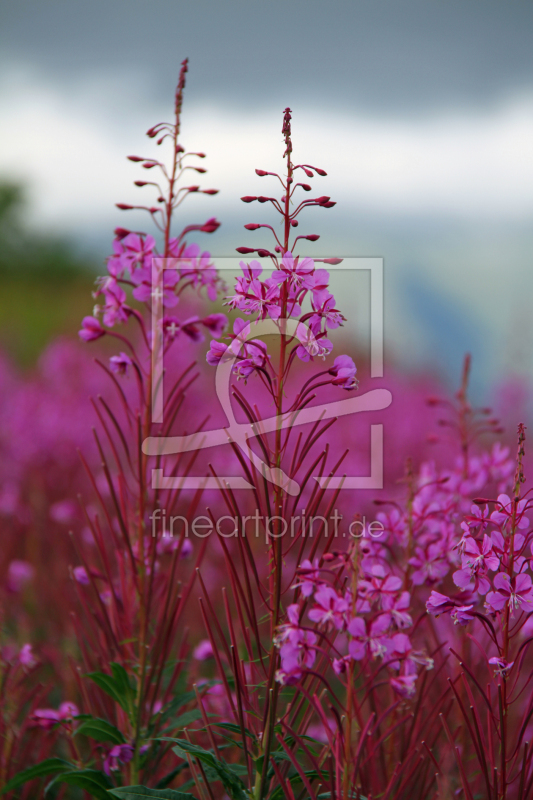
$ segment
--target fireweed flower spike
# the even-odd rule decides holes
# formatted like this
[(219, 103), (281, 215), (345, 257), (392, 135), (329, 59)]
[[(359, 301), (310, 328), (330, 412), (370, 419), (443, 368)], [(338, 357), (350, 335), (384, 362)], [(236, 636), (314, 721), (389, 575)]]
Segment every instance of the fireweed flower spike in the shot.
[[(140, 191), (157, 190), (154, 205), (117, 204), (124, 211), (136, 208), (146, 211), (155, 225), (155, 235), (117, 227), (107, 267), (108, 275), (98, 278), (94, 295), (97, 302), (92, 316), (84, 317), (79, 337), (87, 343), (108, 335), (119, 340), (121, 350), (103, 366), (117, 391), (116, 400), (100, 397), (93, 404), (101, 427), (94, 434), (101, 465), (100, 472), (92, 470), (82, 455), (95, 495), (84, 510), (85, 526), (83, 537), (73, 537), (79, 563), (71, 569), (72, 583), (81, 603), (74, 615), (83, 662), (76, 674), (83, 703), (83, 717), (77, 722), (78, 709), (67, 703), (56, 709), (33, 709), (32, 724), (56, 731), (56, 735), (66, 737), (76, 763), (98, 771), (101, 787), (112, 788), (114, 782), (139, 784), (143, 774), (149, 781), (162, 779), (173, 768), (174, 756), (154, 742), (160, 732), (173, 733), (176, 685), (184, 683), (183, 666), (187, 645), (183, 628), (184, 600), (191, 591), (205, 546), (186, 539), (183, 531), (163, 540), (161, 510), (180, 502), (180, 513), (192, 517), (200, 496), (185, 500), (170, 492), (152, 490), (150, 480), (152, 464), (141, 452), (141, 442), (151, 431), (150, 385), (152, 258), (179, 259), (177, 270), (165, 269), (162, 284), (164, 315), (161, 334), (167, 352), (179, 338), (181, 348), (174, 347), (176, 363), (182, 374), (174, 375), (169, 414), (171, 424), (196, 376), (183, 362), (188, 346), (222, 334), (227, 324), (226, 315), (209, 310), (192, 316), (186, 292), (203, 294), (215, 301), (223, 286), (209, 254), (184, 238), (195, 232), (213, 234), (220, 225), (214, 218), (174, 233), (176, 209), (191, 193), (215, 194), (216, 190), (183, 184), (188, 175), (207, 172), (198, 162), (205, 154), (186, 151), (180, 140), (180, 121), (188, 62), (183, 61), (175, 98), (174, 122), (157, 124), (148, 131), (148, 137), (170, 151), (168, 160), (130, 155), (129, 159), (149, 172), (150, 179), (134, 182)], [(81, 755), (77, 742), (81, 732), (94, 744)], [(29, 644), (20, 663), (28, 670), (33, 659)], [(186, 697), (181, 708), (195, 720), (190, 697)], [(106, 726), (106, 733), (96, 732), (94, 726)]]

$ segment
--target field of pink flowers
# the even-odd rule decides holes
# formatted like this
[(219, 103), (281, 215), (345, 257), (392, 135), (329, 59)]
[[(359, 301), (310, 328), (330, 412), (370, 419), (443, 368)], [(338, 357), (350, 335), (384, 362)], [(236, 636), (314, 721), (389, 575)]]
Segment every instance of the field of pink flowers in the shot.
[[(512, 392), (503, 411), (511, 432), (505, 432), (491, 410), (469, 404), (470, 359), (466, 357), (456, 394), (447, 399), (432, 379), (401, 375), (389, 364), (384, 379), (369, 381), (367, 357), (341, 332), (345, 320), (330, 290), (330, 268), (340, 260), (298, 256), (298, 240), (316, 241), (304, 215), (309, 207), (333, 213), (334, 202), (313, 186), (328, 179), (321, 167), (298, 164), (293, 149), (290, 108), (283, 111), (279, 173), (257, 169), (272, 195), (243, 197), (244, 204), (260, 204), (266, 221), (244, 225), (258, 237), (256, 247), (239, 247), (242, 274), (227, 286), (214, 260), (194, 242), (197, 233), (215, 235), (220, 222), (213, 218), (177, 233), (180, 203), (191, 193), (215, 194), (216, 190), (186, 183), (204, 172), (204, 153), (185, 152), (179, 137), (187, 65), (184, 61), (177, 86), (173, 122), (155, 125), (147, 135), (167, 158), (128, 156), (146, 172), (135, 184), (153, 195), (145, 207), (153, 231), (116, 230), (105, 276), (98, 279), (76, 342), (59, 340), (46, 347), (33, 373), (22, 375), (6, 360), (0, 362), (0, 517), (2, 525), (0, 679), (0, 793), (7, 798), (157, 798), (169, 800), (425, 800), (456, 797), (519, 800), (533, 796), (533, 657), (532, 504), (525, 480), (527, 439)], [(384, 488), (345, 489), (346, 476), (369, 473), (371, 424), (385, 423)], [(334, 404), (373, 392), (382, 404), (365, 413), (340, 418)], [(231, 415), (221, 405), (220, 380), (230, 386)]]

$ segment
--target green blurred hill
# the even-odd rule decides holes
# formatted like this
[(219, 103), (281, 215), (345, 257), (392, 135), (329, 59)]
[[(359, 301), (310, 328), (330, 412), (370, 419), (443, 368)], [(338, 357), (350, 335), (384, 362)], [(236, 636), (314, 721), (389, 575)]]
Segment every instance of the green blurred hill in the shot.
[(24, 189), (21, 185), (6, 181), (0, 183), (0, 348), (21, 367), (31, 366), (49, 341), (58, 335), (75, 336), (82, 316), (90, 313), (92, 308), (91, 292), (97, 268), (97, 260), (79, 254), (69, 240), (56, 236), (47, 236), (31, 230), (25, 220), (28, 206)]

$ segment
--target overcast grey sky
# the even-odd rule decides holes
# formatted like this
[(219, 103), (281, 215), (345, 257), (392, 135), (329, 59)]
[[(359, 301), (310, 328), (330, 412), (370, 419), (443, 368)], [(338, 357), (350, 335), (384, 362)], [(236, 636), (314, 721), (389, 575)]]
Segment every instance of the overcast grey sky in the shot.
[(528, 0), (291, 0), (190, 0), (4, 0), (0, 12), (0, 175), (23, 178), (33, 191), (33, 220), (39, 226), (64, 231), (103, 256), (108, 250), (113, 226), (126, 222), (112, 204), (137, 199), (130, 182), (139, 176), (123, 156), (129, 152), (152, 153), (143, 131), (169, 114), (180, 61), (187, 55), (190, 61), (183, 125), (185, 145), (207, 151), (208, 183), (222, 190), (215, 199), (193, 198), (184, 222), (217, 214), (224, 225), (210, 247), (222, 256), (249, 242), (241, 224), (255, 220), (255, 214), (238, 202), (239, 195), (260, 191), (253, 167), (277, 169), (281, 158), (280, 111), (288, 104), (294, 109), (295, 146), (302, 159), (329, 171), (319, 188), (340, 202), (327, 216), (309, 218), (309, 227), (322, 235), (320, 252), (386, 257), (388, 325), (404, 359), (438, 361), (451, 373), (458, 371), (462, 350), (471, 348), (486, 379), (516, 367), (523, 371), (532, 368), (531, 332), (521, 329), (521, 348), (515, 347), (517, 307), (527, 309), (533, 289), (531, 255), (533, 244), (533, 3)]

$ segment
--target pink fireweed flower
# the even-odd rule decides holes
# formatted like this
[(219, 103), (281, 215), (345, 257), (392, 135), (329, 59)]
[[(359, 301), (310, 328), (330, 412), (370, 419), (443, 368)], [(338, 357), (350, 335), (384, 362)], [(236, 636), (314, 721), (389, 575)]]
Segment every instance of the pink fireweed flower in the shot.
[(380, 565), (374, 565), (365, 575), (363, 579), (359, 581), (358, 588), (358, 595), (367, 605), (360, 611), (366, 611), (370, 610), (372, 603), (383, 610), (389, 610), (393, 607), (396, 597), (402, 586), (402, 582), (401, 578), (390, 574), (386, 576), (385, 569)]
[(473, 608), (473, 605), (466, 605), (462, 606), (455, 606), (450, 615), (454, 623), (454, 624), (463, 626), (467, 624), (474, 619), (474, 615), (470, 613)]
[[(497, 499), (498, 503), (495, 510), (491, 515), (491, 520), (498, 525), (502, 526), (512, 519), (515, 502), (510, 499), (508, 495), (504, 494), (500, 494)], [(528, 501), (525, 499), (520, 501), (516, 505), (516, 527), (521, 530), (529, 528), (529, 519), (523, 516)]]
[(412, 581), (415, 586), (425, 583), (430, 585), (443, 579), (447, 574), (449, 570), (449, 563), (443, 552), (442, 543), (429, 544), (426, 548), (417, 547), (415, 550), (415, 556), (409, 560), (409, 563), (416, 568), (412, 575)]
[(103, 766), (104, 772), (109, 776), (111, 775), (111, 771), (118, 770), (122, 765), (131, 761), (134, 754), (134, 748), (132, 745), (124, 744), (117, 744), (108, 753)]
[(506, 661), (506, 659), (499, 657), (493, 657), (488, 659), (488, 663), (493, 665), (496, 667), (495, 672), (495, 676), (500, 676), (506, 678), (514, 664), (514, 661), (510, 662)]
[(280, 648), (281, 667), (276, 674), (276, 680), (285, 685), (289, 685), (298, 681), (301, 677), (305, 669), (311, 669), (316, 659), (316, 652), (315, 648), (317, 641), (317, 636), (311, 631), (302, 631), (300, 636), (297, 641), (287, 640)]
[(490, 515), (488, 505), (482, 507), (478, 505), (474, 504), (471, 507), (471, 514), (465, 517), (465, 521), (469, 529), (475, 529), (479, 528), (483, 530), (486, 528), (490, 520)]
[(49, 730), (59, 723), (68, 725), (72, 723), (75, 717), (79, 716), (79, 711), (77, 707), (74, 703), (68, 701), (62, 703), (58, 709), (36, 709), (32, 718), (39, 726)]
[(122, 352), (118, 355), (110, 357), (110, 365), (111, 371), (117, 374), (122, 375), (126, 375), (129, 367), (133, 364), (132, 360), (126, 353)]
[(392, 677), (389, 680), (392, 689), (401, 697), (405, 699), (410, 699), (415, 695), (417, 675), (413, 674), (414, 675), (404, 675)]
[(351, 390), (357, 388), (358, 382), (355, 377), (357, 370), (356, 366), (352, 359), (346, 355), (342, 355), (335, 358), (333, 367), (330, 367), (329, 374), (333, 376), (332, 384), (343, 388), (347, 390)]
[(131, 276), (136, 268), (150, 268), (155, 244), (154, 238), (150, 235), (144, 236), (134, 233), (130, 233), (122, 239), (116, 238), (113, 242), (113, 248), (114, 254), (108, 258), (107, 265), (109, 274), (118, 279), (121, 279), (127, 270)]
[(220, 337), (228, 325), (228, 320), (225, 314), (219, 313), (215, 313), (204, 317), (201, 321), (202, 325), (208, 329), (211, 335), (215, 338)]
[(196, 647), (193, 652), (193, 659), (200, 661), (204, 661), (208, 659), (213, 657), (213, 648), (210, 640), (202, 640)]
[(11, 561), (8, 568), (6, 586), (7, 590), (12, 593), (16, 593), (21, 592), (24, 588), (33, 578), (35, 574), (35, 568), (28, 562), (16, 559)]
[(321, 585), (317, 590), (314, 597), (315, 603), (313, 607), (308, 613), (309, 618), (314, 622), (324, 625), (332, 624), (338, 630), (344, 627), (345, 621), (345, 615), (348, 610), (348, 602), (343, 598), (338, 595), (334, 589), (325, 585)]
[(528, 612), (533, 611), (533, 588), (531, 576), (526, 573), (521, 573), (515, 576), (511, 579), (507, 573), (498, 573), (495, 577), (493, 583), (496, 591), (489, 592), (486, 597), (486, 606), (488, 610), (494, 612), (503, 610), (507, 604), (513, 613), (515, 609)]
[(434, 590), (431, 593), (429, 598), (426, 603), (426, 608), (429, 613), (435, 616), (438, 616), (443, 613), (450, 610), (455, 607), (455, 603), (448, 597)]
[(175, 290), (176, 286), (179, 281), (179, 275), (175, 269), (164, 269), (162, 272), (162, 286), (154, 288), (152, 285), (152, 268), (143, 267), (134, 271), (132, 277), (132, 281), (136, 284), (136, 288), (132, 292), (134, 298), (141, 302), (148, 302), (160, 292), (163, 305), (169, 308), (175, 307), (178, 303), (179, 299), (176, 295)]
[(217, 366), (224, 357), (231, 357), (228, 353), (228, 346), (223, 343), (213, 340), (210, 343), (210, 349), (206, 355), (206, 362), (212, 366)]
[(126, 294), (124, 290), (113, 277), (98, 278), (98, 289), (94, 294), (95, 298), (103, 294), (105, 299), (104, 306), (95, 306), (95, 313), (103, 313), (103, 321), (106, 326), (112, 327), (118, 322), (126, 322), (132, 310), (126, 304)]
[(335, 306), (336, 302), (334, 296), (328, 292), (314, 293), (311, 301), (314, 312), (310, 320), (319, 324), (324, 320), (327, 329), (335, 329), (341, 326), (346, 319)]
[(83, 585), (89, 585), (90, 581), (89, 576), (84, 566), (78, 566), (73, 569), (73, 573), (75, 580), (79, 583)]
[(357, 660), (362, 660), (369, 651), (373, 658), (383, 656), (387, 650), (387, 634), (389, 627), (389, 615), (385, 614), (377, 617), (367, 629), (368, 623), (363, 617), (354, 617), (348, 624), (347, 630), (351, 637), (348, 647), (348, 652), (352, 659)]
[(298, 604), (290, 604), (287, 608), (287, 614), (288, 622), (279, 626), (274, 641), (277, 646), (288, 640), (293, 642), (297, 642), (301, 638), (302, 630), (300, 627), (300, 608)]
[(98, 319), (92, 316), (85, 316), (82, 321), (82, 327), (78, 333), (79, 336), (82, 340), (87, 342), (96, 340), (105, 335), (105, 331)]
[(37, 664), (37, 660), (34, 655), (32, 651), (32, 645), (28, 643), (28, 644), (23, 645), (18, 655), (18, 661), (20, 665), (26, 667), (30, 669)]
[(327, 291), (329, 284), (330, 276), (327, 270), (323, 269), (316, 269), (311, 277), (312, 283), (311, 290), (313, 294), (313, 302), (317, 302), (317, 306), (321, 304), (321, 298), (325, 298), (329, 293)]
[(462, 551), (462, 569), (457, 571), (453, 575), (454, 583), (462, 589), (471, 589), (473, 578), (475, 581), (474, 589), (484, 595), (490, 590), (490, 584), (486, 576), (488, 570), (495, 571), (499, 568), (500, 560), (494, 552), (491, 538), (485, 533), (481, 547), (473, 537), (467, 537)]
[(286, 252), (280, 261), (280, 270), (273, 273), (272, 279), (278, 283), (289, 281), (290, 285), (294, 286), (298, 291), (302, 289), (308, 290), (313, 288), (312, 274), (314, 271), (314, 261), (310, 258), (302, 258), (301, 261), (299, 256), (294, 257), (291, 252)]
[(333, 347), (331, 342), (320, 329), (320, 324), (314, 323), (309, 323), (308, 327), (302, 324), (298, 324), (297, 333), (300, 343), (296, 350), (296, 354), (301, 361), (308, 362), (316, 357), (324, 358), (332, 351)]
[(308, 559), (305, 559), (301, 564), (298, 571), (300, 581), (294, 584), (292, 588), (300, 588), (303, 596), (306, 597), (310, 597), (314, 592), (317, 583), (320, 579), (319, 562), (318, 558), (314, 558), (313, 563)]
[(409, 627), (413, 624), (411, 615), (408, 612), (411, 601), (410, 593), (407, 591), (403, 591), (395, 600), (389, 611), (391, 618), (399, 629)]

